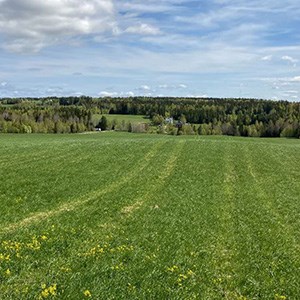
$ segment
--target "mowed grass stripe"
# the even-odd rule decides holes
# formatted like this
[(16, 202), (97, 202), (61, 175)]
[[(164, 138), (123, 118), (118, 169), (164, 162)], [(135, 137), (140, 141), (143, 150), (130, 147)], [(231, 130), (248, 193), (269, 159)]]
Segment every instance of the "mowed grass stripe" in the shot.
[[(213, 245), (214, 230), (218, 230), (217, 218), (214, 214), (214, 199), (215, 193), (212, 189), (212, 184), (221, 182), (221, 178), (217, 174), (215, 162), (207, 154), (217, 154), (220, 150), (215, 142), (210, 143), (199, 148), (193, 148), (193, 143), (187, 142), (178, 158), (174, 174), (165, 183), (159, 193), (155, 194), (149, 202), (129, 218), (124, 220), (124, 224), (120, 227), (118, 237), (124, 242), (123, 236), (127, 237), (131, 243), (138, 246), (137, 252), (134, 257), (132, 263), (136, 267), (126, 273), (126, 279), (119, 279), (123, 284), (118, 288), (111, 282), (113, 290), (118, 289), (121, 295), (125, 293), (122, 299), (126, 299), (126, 285), (124, 280), (129, 280), (133, 285), (139, 287), (134, 298), (157, 299), (178, 299), (191, 298), (203, 296), (207, 287), (207, 283), (211, 284), (214, 279), (210, 272), (211, 252)], [(209, 179), (204, 177), (196, 177), (200, 174), (206, 174)], [(195, 184), (199, 189), (194, 193)], [(216, 175), (212, 179), (209, 175)], [(187, 172), (181, 172), (187, 168)], [(186, 162), (183, 167), (182, 161)]]
[[(270, 156), (258, 156), (256, 151), (249, 151), (249, 145), (244, 145), (239, 148), (239, 155), (237, 155), (234, 164), (239, 165), (244, 164), (244, 168), (239, 170), (239, 175), (235, 183), (236, 197), (235, 213), (233, 217), (235, 221), (235, 236), (238, 256), (236, 258), (236, 263), (240, 265), (240, 271), (236, 274), (234, 282), (234, 288), (242, 295), (250, 297), (250, 299), (261, 298), (269, 299), (274, 298), (276, 294), (284, 296), (288, 295), (292, 298), (296, 296), (295, 282), (291, 282), (287, 285), (290, 275), (293, 279), (299, 269), (296, 255), (290, 240), (289, 233), (287, 229), (282, 227), (280, 221), (280, 216), (277, 212), (272, 198), (267, 194), (268, 185), (264, 186), (264, 182), (259, 182), (257, 178), (259, 173), (253, 166), (260, 167), (260, 159), (268, 161)], [(285, 245), (289, 245), (288, 249)]]
[(58, 206), (54, 209), (43, 212), (39, 212), (35, 213), (20, 221), (21, 222), (14, 223), (0, 229), (0, 232), (8, 232), (13, 231), (32, 224), (33, 223), (40, 222), (46, 219), (60, 214), (65, 212), (69, 212), (87, 204), (87, 203), (100, 197), (105, 194), (112, 192), (116, 192), (121, 186), (125, 184), (146, 168), (149, 163), (159, 149), (164, 143), (160, 142), (154, 145), (154, 146), (135, 166), (120, 179), (98, 190), (91, 192), (71, 201)]
[[(88, 216), (88, 222), (84, 223), (84, 225), (89, 232), (95, 230), (92, 235), (97, 234), (97, 230), (101, 229), (102, 233), (106, 227), (110, 232), (110, 230), (119, 226), (122, 219), (127, 218), (137, 210), (141, 208), (150, 199), (154, 196), (158, 189), (160, 189), (171, 174), (174, 168), (183, 143), (165, 143), (158, 148), (162, 153), (156, 152), (147, 156), (147, 160), (151, 158), (151, 161), (132, 176), (127, 175), (124, 179), (126, 184), (121, 187), (121, 192), (117, 189), (112, 189), (110, 193), (105, 193), (102, 198), (97, 198), (88, 205), (79, 206), (74, 210), (73, 215), (67, 216), (60, 216), (63, 218), (71, 218), (67, 221), (72, 223), (72, 218), (79, 219)], [(145, 172), (144, 168), (147, 168), (147, 172)], [(74, 227), (76, 224), (75, 220)]]
[(159, 192), (160, 189), (164, 187), (165, 181), (171, 176), (174, 171), (177, 159), (180, 154), (183, 147), (184, 141), (181, 140), (175, 147), (174, 146), (173, 152), (170, 156), (157, 178), (157, 182), (154, 182), (154, 184), (150, 190), (146, 191), (146, 193), (139, 199), (131, 205), (122, 208), (121, 212), (127, 216), (133, 213), (138, 209), (146, 202), (153, 197), (153, 194)]
[[(269, 201), (263, 204), (270, 206), (270, 211), (285, 230), (289, 229), (292, 233), (298, 244), (300, 241), (298, 220), (300, 213), (300, 196), (300, 184), (299, 186), (300, 178), (300, 152), (294, 152), (294, 149), (280, 149), (273, 148), (267, 157), (261, 148), (256, 151), (255, 158), (253, 158), (252, 173), (256, 182), (262, 189)], [(255, 152), (251, 152), (253, 157)]]
[(240, 267), (237, 263), (237, 243), (235, 238), (236, 230), (236, 225), (234, 216), (237, 198), (235, 187), (238, 177), (238, 171), (235, 163), (236, 155), (234, 147), (228, 143), (224, 148), (223, 156), (219, 157), (222, 168), (218, 171), (223, 175), (223, 180), (220, 184), (220, 196), (216, 198), (218, 200), (215, 204), (216, 209), (215, 213), (218, 217), (218, 227), (215, 233), (214, 238), (211, 242), (213, 246), (212, 251), (212, 258), (210, 263), (212, 271), (211, 278), (211, 284), (204, 294), (204, 298), (209, 299), (216, 299), (220, 298), (229, 299), (238, 299), (244, 297), (234, 284), (240, 272)]
[[(55, 164), (46, 160), (45, 163), (35, 167), (37, 168), (32, 170), (32, 165), (29, 165), (27, 170), (25, 170), (20, 174), (20, 170), (11, 169), (10, 176), (4, 175), (2, 181), (7, 187), (3, 192), (3, 197), (2, 204), (8, 203), (4, 209), (11, 207), (15, 208), (23, 204), (18, 202), (17, 204), (13, 201), (19, 201), (19, 195), (23, 197), (30, 196), (26, 201), (21, 201), (24, 205), (24, 209), (34, 210), (34, 208), (39, 209), (39, 205), (43, 203), (43, 199), (36, 199), (31, 196), (33, 191), (38, 192), (40, 198), (47, 198), (46, 206), (52, 205), (51, 200), (57, 204), (58, 200), (63, 201), (67, 201), (69, 197), (65, 195), (68, 188), (70, 193), (76, 195), (81, 187), (77, 185), (75, 189), (73, 182), (80, 181), (81, 177), (85, 176), (84, 180), (87, 184), (86, 189), (89, 190), (93, 189), (101, 184), (105, 185), (111, 179), (118, 179), (119, 175), (123, 174), (123, 166), (127, 167), (127, 162), (117, 157), (115, 160), (121, 160), (123, 165), (119, 164), (118, 168), (113, 169), (114, 173), (113, 176), (106, 175), (108, 168), (104, 167), (109, 164), (113, 167), (112, 156), (112, 151), (106, 154), (101, 152), (101, 142), (100, 144), (100, 156), (98, 160), (96, 151), (89, 152), (87, 146), (87, 155), (76, 155), (70, 154), (68, 159), (59, 161)], [(51, 194), (54, 193), (54, 196), (62, 196), (59, 193), (60, 188), (64, 190), (60, 192), (64, 192), (65, 198), (59, 199), (51, 199)], [(63, 183), (69, 177), (71, 181), (67, 186)], [(90, 183), (95, 183), (98, 185), (90, 186)], [(128, 167), (130, 167), (130, 159), (128, 159)], [(10, 213), (16, 214), (15, 210)], [(97, 176), (100, 176), (97, 183)], [(84, 159), (84, 163), (80, 162)], [(14, 203), (9, 203), (10, 200)]]
[[(92, 242), (99, 231), (102, 238), (117, 226), (119, 220), (127, 217), (132, 214), (124, 213), (124, 207), (120, 207), (121, 203), (123, 206), (123, 201), (112, 201), (113, 198), (109, 197), (105, 195), (109, 202), (97, 201), (93, 202), (90, 206), (86, 206), (81, 210), (70, 212), (73, 216), (69, 219), (70, 214), (64, 214), (52, 216), (52, 224), (58, 222), (58, 224), (64, 222), (73, 228), (78, 225), (80, 219), (82, 225), (80, 232), (80, 238), (73, 240), (74, 244), (71, 246), (71, 241), (68, 242), (70, 248), (63, 250), (64, 246), (60, 247), (60, 253), (59, 258), (55, 255), (50, 255), (45, 259), (44, 263), (47, 263), (47, 260), (62, 260), (62, 262), (70, 258), (70, 253), (69, 251), (81, 254), (88, 250), (83, 247), (84, 246), (89, 245), (89, 247), (93, 246)], [(164, 151), (163, 155), (156, 155), (155, 160), (149, 171), (151, 175), (150, 181), (155, 180), (160, 184), (163, 180), (167, 179), (175, 165), (176, 160), (182, 147), (180, 143), (173, 147), (173, 143), (167, 147), (168, 151)], [(136, 186), (140, 180), (143, 185), (143, 180), (150, 176), (146, 174), (142, 174), (130, 184)], [(110, 224), (106, 223), (101, 223), (106, 220), (107, 221), (106, 211), (109, 210), (112, 217), (114, 217)], [(31, 273), (31, 270), (27, 270), (23, 275), (25, 277), (23, 281), (26, 282)], [(72, 265), (76, 268), (78, 258), (75, 254)], [(145, 201), (150, 194), (148, 190), (144, 196), (144, 194), (140, 197)], [(41, 276), (43, 276), (47, 270), (43, 270), (43, 266), (40, 266), (41, 272)], [(94, 228), (92, 234), (85, 236), (91, 230), (90, 226)], [(149, 189), (156, 188), (156, 184), (149, 185)], [(82, 238), (86, 238), (88, 236), (90, 240), (82, 242)], [(71, 289), (72, 288), (76, 287), (76, 282), (74, 282), (74, 286), (69, 284)], [(150, 159), (153, 155), (148, 155), (146, 159)], [(58, 264), (58, 273), (61, 264)], [(113, 213), (118, 209), (118, 214)], [(90, 215), (94, 214), (95, 219)], [(98, 227), (98, 232), (94, 230)], [(62, 239), (68, 239), (66, 236)], [(169, 156), (168, 153), (170, 153), (170, 157), (166, 160)], [(97, 220), (101, 222), (97, 224)], [(60, 220), (56, 220), (57, 217)], [(136, 201), (137, 199), (132, 200)]]
[[(124, 175), (124, 167), (129, 170), (133, 164), (127, 152), (132, 149), (121, 152), (127, 144), (120, 146), (120, 150), (115, 157), (112, 156), (114, 149), (107, 148), (106, 154), (101, 151), (102, 139), (100, 142), (100, 148), (97, 152), (90, 148), (90, 142), (87, 146), (80, 144), (80, 140), (78, 137), (78, 148), (86, 147), (87, 155), (79, 155), (69, 154), (69, 158), (65, 160), (60, 160), (53, 164), (49, 160), (38, 166), (29, 165), (22, 173), (20, 170), (10, 169), (10, 172), (2, 177), (2, 184), (7, 187), (2, 190), (1, 197), (2, 211), (6, 217), (19, 215), (41, 210), (43, 208), (58, 204), (60, 202), (69, 201), (80, 192), (85, 195), (87, 190), (99, 189), (99, 185), (107, 186), (112, 180), (117, 180)], [(140, 150), (137, 154), (130, 153), (132, 159), (137, 160), (146, 148), (142, 145)], [(68, 185), (65, 184), (65, 180), (69, 180)], [(122, 160), (122, 154), (126, 156)], [(110, 164), (110, 168), (105, 167)], [(109, 173), (112, 169), (113, 174)], [(46, 137), (42, 136), (42, 140)], [(98, 159), (98, 152), (100, 154)]]

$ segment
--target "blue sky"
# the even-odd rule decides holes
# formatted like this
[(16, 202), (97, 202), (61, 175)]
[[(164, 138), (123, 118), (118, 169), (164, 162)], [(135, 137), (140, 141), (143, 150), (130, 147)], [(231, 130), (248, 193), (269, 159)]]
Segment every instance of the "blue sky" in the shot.
[(164, 96), (227, 97), (248, 97), (299, 101), (300, 93), (300, 0), (267, 0), (263, 1), (225, 0), (199, 1), (187, 0), (47, 0), (0, 0), (0, 97), (88, 95), (93, 96), (128, 96), (141, 95)]

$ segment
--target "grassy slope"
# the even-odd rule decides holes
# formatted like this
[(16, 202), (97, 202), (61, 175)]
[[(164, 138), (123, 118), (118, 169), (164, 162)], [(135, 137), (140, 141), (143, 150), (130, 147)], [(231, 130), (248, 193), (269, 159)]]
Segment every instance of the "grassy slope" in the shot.
[(94, 299), (285, 299), (296, 299), (300, 292), (300, 259), (299, 250), (300, 234), (299, 207), (300, 183), (300, 144), (298, 140), (269, 139), (252, 139), (221, 137), (172, 137), (168, 136), (107, 133), (86, 135), (0, 135), (0, 242), (0, 299), (37, 299), (50, 285), (57, 284), (57, 296), (66, 299), (84, 299), (84, 291), (89, 289)]

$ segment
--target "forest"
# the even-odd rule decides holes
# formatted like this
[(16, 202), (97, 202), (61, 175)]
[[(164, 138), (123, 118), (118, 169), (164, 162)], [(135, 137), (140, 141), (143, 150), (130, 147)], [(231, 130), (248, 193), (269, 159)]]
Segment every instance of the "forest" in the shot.
[[(75, 133), (95, 130), (98, 126), (104, 130), (114, 130), (138, 132), (153, 132), (177, 135), (186, 134), (243, 136), (258, 137), (289, 137), (300, 138), (300, 102), (276, 101), (257, 99), (204, 98), (140, 97), (116, 98), (94, 98), (86, 96), (79, 97), (56, 97), (34, 98), (0, 98), (0, 132), (5, 133)], [(151, 121), (150, 125), (132, 126), (131, 122), (120, 124), (113, 122), (106, 122), (105, 116), (95, 122), (94, 115), (108, 115), (106, 114), (133, 115), (141, 115), (148, 116)]]

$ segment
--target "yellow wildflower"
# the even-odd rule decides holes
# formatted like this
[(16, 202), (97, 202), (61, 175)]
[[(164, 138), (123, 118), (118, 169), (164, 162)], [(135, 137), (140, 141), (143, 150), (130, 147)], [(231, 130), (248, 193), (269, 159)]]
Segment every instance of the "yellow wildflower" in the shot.
[(42, 235), (41, 238), (43, 241), (47, 240), (49, 238), (45, 235)]
[(187, 275), (183, 274), (179, 274), (179, 277), (182, 279), (187, 279), (188, 278)]
[(275, 300), (286, 300), (287, 298), (287, 297), (283, 295), (275, 294)]
[(177, 271), (178, 270), (178, 266), (174, 265), (171, 267), (167, 268), (167, 271), (173, 272), (172, 273)]
[(41, 298), (46, 298), (50, 296), (54, 296), (56, 295), (57, 285), (55, 284), (52, 285), (47, 288), (47, 286), (44, 282), (41, 286), (43, 290), (41, 293), (40, 299)]
[(192, 276), (196, 274), (191, 270), (190, 269), (187, 271), (187, 275)]
[(90, 291), (89, 290), (85, 290), (84, 292), (84, 296), (89, 297), (91, 297), (92, 296)]
[(8, 253), (7, 255), (3, 254), (0, 253), (0, 260), (5, 260), (9, 261), (10, 260), (10, 256)]
[(55, 294), (56, 296), (56, 292), (57, 286), (58, 285), (54, 284), (48, 288), (50, 294), (54, 296)]
[(11, 273), (10, 269), (7, 269), (5, 272), (6, 275), (9, 276), (11, 275)]
[(41, 295), (43, 298), (47, 298), (49, 296), (49, 292), (48, 289), (44, 289), (41, 293)]

